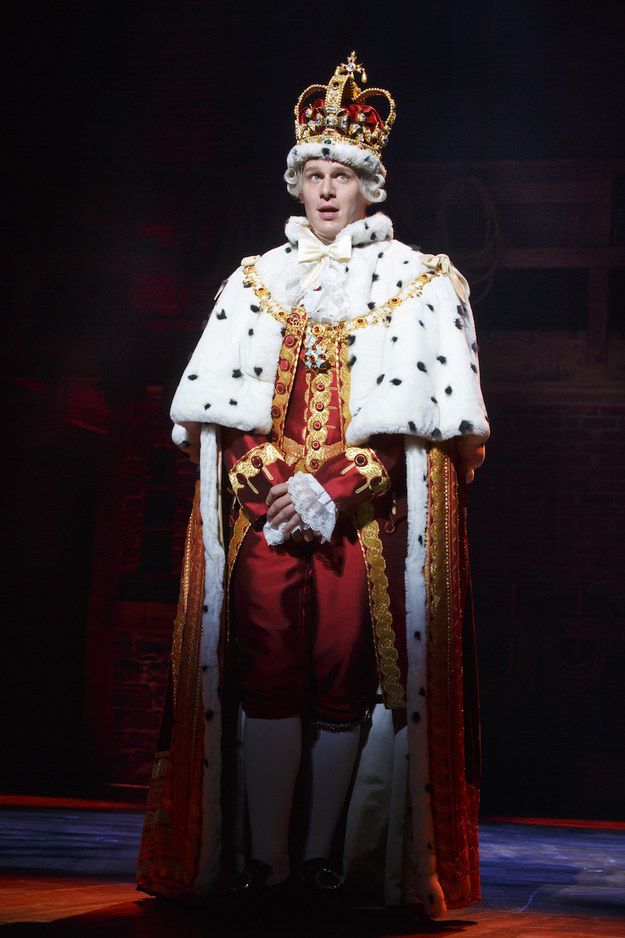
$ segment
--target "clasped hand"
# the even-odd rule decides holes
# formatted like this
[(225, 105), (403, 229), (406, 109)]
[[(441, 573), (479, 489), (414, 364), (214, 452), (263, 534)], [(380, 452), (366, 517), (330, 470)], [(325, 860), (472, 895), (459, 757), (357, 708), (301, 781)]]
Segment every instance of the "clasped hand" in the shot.
[[(279, 483), (271, 488), (267, 496), (266, 503), (268, 507), (267, 516), (268, 522), (275, 528), (286, 522), (284, 532), (285, 538), (290, 537), (295, 541), (304, 541), (309, 542), (317, 538), (317, 534), (313, 530), (303, 528), (303, 521), (294, 506), (286, 483)], [(299, 525), (301, 529), (295, 530)]]

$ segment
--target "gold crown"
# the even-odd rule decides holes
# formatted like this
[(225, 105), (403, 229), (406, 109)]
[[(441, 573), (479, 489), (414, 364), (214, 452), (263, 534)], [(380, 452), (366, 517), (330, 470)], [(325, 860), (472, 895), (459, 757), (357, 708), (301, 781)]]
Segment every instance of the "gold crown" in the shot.
[[(360, 74), (363, 84), (368, 80), (364, 67), (356, 62), (356, 53), (352, 52), (346, 63), (341, 63), (336, 69), (327, 86), (321, 85), (311, 85), (302, 92), (294, 108), (296, 140), (298, 144), (311, 143), (341, 144), (349, 143), (372, 153), (378, 158), (387, 141), (396, 116), (395, 102), (388, 91), (378, 88), (360, 89), (355, 80), (355, 75)], [(385, 122), (373, 107), (364, 104), (375, 95), (384, 97), (391, 108)]]

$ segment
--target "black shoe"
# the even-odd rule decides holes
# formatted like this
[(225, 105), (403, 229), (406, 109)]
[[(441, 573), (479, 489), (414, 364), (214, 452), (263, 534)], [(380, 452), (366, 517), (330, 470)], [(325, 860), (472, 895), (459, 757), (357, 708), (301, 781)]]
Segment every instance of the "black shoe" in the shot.
[(316, 893), (323, 896), (330, 896), (342, 894), (344, 889), (340, 876), (330, 865), (324, 858), (313, 858), (304, 862), (301, 871), (301, 880), (302, 884)]
[(225, 911), (227, 919), (236, 919), (247, 920), (253, 917), (273, 916), (280, 913), (281, 909), (288, 900), (288, 881), (274, 885), (267, 885), (266, 881), (272, 871), (272, 867), (262, 861), (251, 859), (244, 870), (234, 876), (229, 886), (225, 899)]
[(247, 899), (262, 894), (266, 888), (266, 881), (272, 870), (271, 866), (261, 861), (252, 859), (243, 871), (234, 876), (228, 888), (228, 897), (235, 900), (243, 902)]

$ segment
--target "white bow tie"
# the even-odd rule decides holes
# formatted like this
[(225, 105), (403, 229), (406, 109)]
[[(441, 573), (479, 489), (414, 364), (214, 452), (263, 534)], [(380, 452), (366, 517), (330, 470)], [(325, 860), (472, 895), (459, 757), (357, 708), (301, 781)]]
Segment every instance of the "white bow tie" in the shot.
[(311, 268), (305, 273), (301, 280), (302, 289), (306, 289), (315, 282), (323, 266), (324, 259), (328, 257), (333, 265), (351, 260), (352, 255), (352, 242), (350, 233), (340, 234), (333, 242), (326, 244), (319, 239), (310, 228), (303, 228), (298, 241), (298, 264), (312, 264)]

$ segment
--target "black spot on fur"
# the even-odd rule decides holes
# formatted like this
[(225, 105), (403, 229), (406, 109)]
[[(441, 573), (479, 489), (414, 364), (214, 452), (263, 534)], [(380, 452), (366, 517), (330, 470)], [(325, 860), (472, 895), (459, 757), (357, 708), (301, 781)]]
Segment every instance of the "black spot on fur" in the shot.
[(208, 665), (202, 665), (201, 667), (201, 671), (204, 672), (206, 672), (208, 669)]
[(453, 393), (452, 388), (451, 386), (447, 386), (445, 389), (445, 392), (448, 396), (452, 394)]
[(205, 711), (205, 718), (206, 720), (210, 720), (213, 718), (214, 714), (215, 713), (211, 710), (209, 709)]
[(255, 374), (258, 376), (259, 376), (262, 374), (263, 368), (258, 366), (255, 366), (254, 369)]
[(478, 347), (476, 343), (474, 341), (471, 345), (471, 348), (476, 354), (478, 350)]
[(431, 402), (435, 404), (438, 404), (437, 398), (434, 396), (431, 397)]
[(457, 305), (457, 311), (460, 316), (462, 316), (464, 312), (463, 306), (461, 305)]
[(470, 421), (466, 420), (462, 420), (459, 426), (459, 433), (464, 434), (472, 433), (474, 426)]
[(422, 372), (427, 372), (427, 369), (425, 365), (422, 361), (418, 361), (420, 362), (417, 362), (417, 368)]
[(352, 355), (349, 359), (347, 363), (348, 367), (352, 367), (356, 361), (356, 356)]
[(407, 264), (409, 263), (409, 259), (408, 261), (407, 259), (403, 261), (403, 264)]
[(229, 403), (231, 406), (235, 406), (239, 403), (234, 399), (230, 399)]
[(370, 240), (373, 241), (377, 240), (377, 237), (375, 232), (372, 232), (370, 236)]
[(421, 327), (425, 328), (423, 321), (419, 320), (419, 323)]
[(397, 342), (398, 337), (396, 336), (392, 336), (391, 339), (392, 342)]
[(439, 355), (438, 357), (437, 355), (437, 360), (442, 364), (446, 364), (447, 360), (445, 356), (441, 355)]
[(434, 307), (433, 305), (428, 303), (429, 304), (426, 304), (429, 309), (433, 312), (434, 312)]
[(371, 310), (375, 308), (375, 302), (372, 301), (367, 304), (367, 305), (370, 310)]
[(419, 695), (425, 698), (426, 694), (424, 687), (421, 687), (419, 691)]
[(345, 266), (345, 268), (344, 269), (346, 273), (349, 273), (349, 266)]
[(207, 410), (211, 407), (211, 403), (207, 403), (204, 405), (204, 409)]
[(356, 335), (352, 333), (348, 335), (346, 340), (348, 345), (351, 346), (356, 340)]
[(473, 372), (477, 374), (477, 372), (478, 370), (476, 365), (472, 363), (471, 362), (471, 366), (470, 366)]
[(252, 328), (251, 327), (248, 331), (248, 335), (250, 336), (254, 335), (254, 329)]
[(364, 227), (367, 231), (369, 228), (369, 226), (367, 222), (365, 220)]
[(208, 612), (208, 607), (207, 605), (203, 605), (203, 611), (204, 613)]
[(289, 246), (287, 246), (285, 250), (285, 253), (290, 253), (292, 252), (292, 248)]
[(390, 383), (396, 386), (398, 386), (402, 383), (402, 379), (397, 378), (393, 378)]
[(415, 639), (420, 640), (421, 640), (422, 634), (420, 630), (418, 630), (414, 632), (414, 635)]
[(431, 433), (431, 437), (434, 439), (440, 439), (442, 435), (440, 429), (438, 428), (434, 428)]
[(232, 373), (232, 377), (234, 378), (238, 378), (242, 377), (242, 373), (240, 369), (234, 369)]
[(330, 153), (330, 148), (328, 147), (323, 147), (322, 150), (322, 155), (324, 156), (328, 156)]
[(423, 536), (419, 534), (418, 539), (419, 544), (423, 545)]
[(454, 321), (454, 324), (458, 329), (462, 329), (462, 321), (460, 318), (456, 318)]
[(198, 376), (197, 374), (192, 374), (188, 375), (188, 380), (196, 380)]
[(216, 318), (219, 320), (225, 320), (227, 317), (225, 310), (222, 309), (218, 314), (217, 312)]
[(376, 382), (379, 386), (383, 380), (384, 378), (384, 374), (385, 373), (381, 374), (377, 377)]
[(419, 713), (415, 711), (412, 715), (412, 722), (417, 723), (421, 721), (421, 717)]
[(403, 281), (401, 280), (399, 280), (396, 285), (397, 285), (398, 288), (401, 288), (403, 285)]
[(254, 304), (251, 304), (250, 307), (251, 311), (255, 313), (257, 313), (260, 311), (260, 307)]
[(380, 252), (378, 255), (378, 259), (381, 259), (383, 257), (384, 253), (385, 252)]
[(416, 432), (416, 426), (414, 422), (415, 421), (409, 421), (408, 424), (409, 429), (413, 432)]
[(379, 276), (377, 273), (373, 273), (372, 276), (372, 281), (376, 282), (379, 278)]
[(192, 445), (191, 444), (188, 440), (183, 440), (181, 443), (181, 447), (184, 448), (188, 448)]

